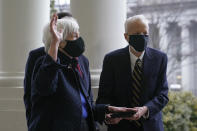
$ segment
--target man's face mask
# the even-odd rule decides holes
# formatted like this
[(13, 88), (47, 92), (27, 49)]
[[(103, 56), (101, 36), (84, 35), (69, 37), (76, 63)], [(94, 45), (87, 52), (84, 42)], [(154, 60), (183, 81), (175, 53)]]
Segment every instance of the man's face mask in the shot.
[(131, 45), (136, 51), (140, 52), (144, 51), (147, 46), (148, 40), (149, 40), (149, 36), (147, 35), (129, 35), (129, 45)]
[(71, 40), (66, 40), (67, 43), (66, 46), (62, 49), (69, 54), (69, 55), (73, 57), (77, 57), (81, 55), (85, 50), (85, 45), (83, 40), (80, 36), (78, 39), (70, 41)]

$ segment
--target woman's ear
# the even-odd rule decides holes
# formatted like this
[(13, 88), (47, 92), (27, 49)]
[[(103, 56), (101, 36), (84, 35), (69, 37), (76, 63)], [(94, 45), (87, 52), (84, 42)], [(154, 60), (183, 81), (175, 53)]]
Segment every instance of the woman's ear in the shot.
[(72, 33), (72, 38), (75, 40), (79, 38), (79, 33)]
[(59, 48), (64, 48), (66, 45), (67, 44), (66, 41), (61, 41), (59, 45)]
[(79, 33), (76, 33), (77, 38), (79, 38)]

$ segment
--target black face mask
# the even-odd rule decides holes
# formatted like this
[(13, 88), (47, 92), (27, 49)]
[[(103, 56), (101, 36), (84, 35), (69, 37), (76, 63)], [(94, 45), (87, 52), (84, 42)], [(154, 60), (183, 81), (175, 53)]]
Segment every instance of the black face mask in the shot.
[(148, 40), (149, 40), (149, 36), (147, 35), (130, 35), (129, 38), (129, 45), (131, 45), (136, 51), (140, 52), (144, 51), (147, 46)]
[(67, 43), (66, 46), (62, 49), (71, 56), (73, 57), (77, 57), (81, 55), (85, 50), (85, 45), (83, 40), (80, 36), (77, 40), (69, 41), (71, 40), (66, 40)]

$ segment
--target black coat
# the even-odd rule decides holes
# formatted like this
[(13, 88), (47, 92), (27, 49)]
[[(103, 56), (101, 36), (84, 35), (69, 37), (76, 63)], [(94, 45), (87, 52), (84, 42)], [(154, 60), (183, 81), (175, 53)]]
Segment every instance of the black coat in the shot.
[[(91, 91), (90, 77), (89, 66), (88, 60), (82, 54), (78, 59), (79, 64), (82, 72), (83, 72), (83, 78), (79, 77), (78, 73), (74, 69), (70, 67), (71, 62), (70, 59), (60, 52), (58, 52), (58, 61), (56, 62), (47, 54), (40, 57), (36, 62), (31, 79), (31, 87), (31, 100), (30, 98), (31, 106), (31, 112), (29, 116), (29, 131), (80, 131), (80, 125), (81, 121), (82, 113), (81, 101), (79, 93), (81, 89), (81, 91), (85, 97), (86, 101), (88, 105), (88, 113), (91, 123), (90, 122), (91, 131), (95, 131), (95, 126), (94, 121), (103, 121), (105, 112), (105, 105), (100, 104), (95, 106), (93, 103), (93, 99)], [(27, 105), (29, 103), (24, 103)]]

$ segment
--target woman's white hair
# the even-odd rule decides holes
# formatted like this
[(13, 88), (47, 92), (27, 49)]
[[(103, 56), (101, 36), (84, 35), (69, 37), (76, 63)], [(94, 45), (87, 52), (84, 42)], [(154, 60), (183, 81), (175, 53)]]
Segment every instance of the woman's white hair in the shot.
[(149, 29), (148, 21), (144, 15), (136, 15), (131, 17), (130, 17), (126, 20), (125, 25), (125, 33), (128, 33), (128, 24), (138, 22), (139, 21), (143, 23), (143, 25), (144, 23), (147, 28), (148, 31)]
[[(70, 34), (74, 33), (78, 33), (79, 31), (79, 26), (77, 20), (72, 17), (65, 17), (62, 19), (58, 19), (57, 22), (57, 31), (59, 31), (59, 33), (62, 29), (63, 33), (63, 38), (61, 39), (66, 40), (66, 37)], [(44, 27), (43, 31), (43, 35), (42, 40), (45, 46), (45, 51), (48, 52), (48, 50), (49, 50), (52, 39), (52, 36), (50, 30), (50, 23), (49, 23)]]

